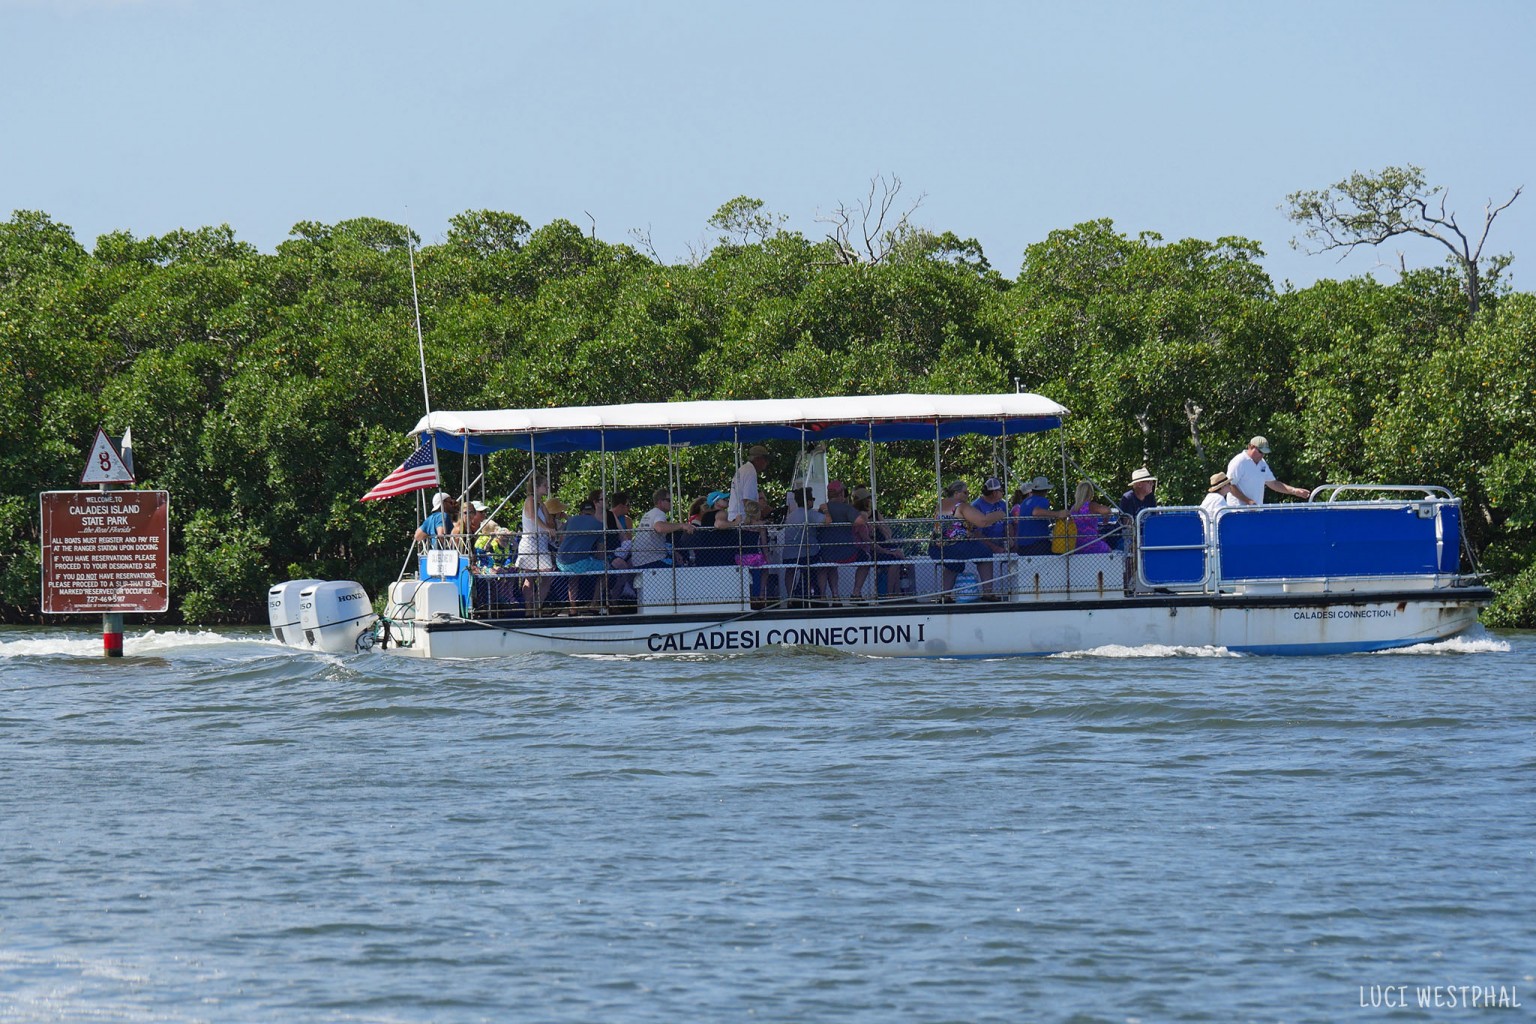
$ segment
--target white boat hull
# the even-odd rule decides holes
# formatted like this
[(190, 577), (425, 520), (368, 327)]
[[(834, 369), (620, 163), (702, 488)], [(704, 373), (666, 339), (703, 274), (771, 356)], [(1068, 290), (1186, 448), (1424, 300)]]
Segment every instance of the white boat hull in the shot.
[(431, 658), (483, 658), (538, 652), (640, 656), (744, 653), (779, 646), (823, 647), (858, 655), (961, 658), (1042, 655), (1112, 646), (1214, 648), (1257, 654), (1327, 654), (1378, 650), (1446, 639), (1472, 627), (1488, 593), (1480, 588), (1385, 594), (1307, 595), (1230, 599), (1151, 597), (1039, 604), (906, 605), (797, 611), (773, 610), (730, 615), (605, 618), (512, 619), (423, 623), (385, 647), (388, 653)]

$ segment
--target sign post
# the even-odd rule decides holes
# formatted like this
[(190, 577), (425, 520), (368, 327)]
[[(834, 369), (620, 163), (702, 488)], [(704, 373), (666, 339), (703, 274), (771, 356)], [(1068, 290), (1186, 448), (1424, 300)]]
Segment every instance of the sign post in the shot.
[(102, 614), (104, 655), (122, 657), (124, 612), (160, 613), (169, 609), (169, 493), (165, 491), (114, 491), (113, 484), (132, 483), (131, 434), (125, 434), (123, 455), (119, 455), (103, 432), (99, 430), (80, 482), (99, 484), (98, 491), (59, 491), (42, 493), (42, 611), (46, 614)]

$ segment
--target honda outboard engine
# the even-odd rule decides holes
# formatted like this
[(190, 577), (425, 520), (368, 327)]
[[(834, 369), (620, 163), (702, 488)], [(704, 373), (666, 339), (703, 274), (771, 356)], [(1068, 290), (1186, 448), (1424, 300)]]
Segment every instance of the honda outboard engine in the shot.
[(316, 583), (301, 590), (299, 598), (299, 622), (305, 646), (330, 653), (348, 654), (367, 649), (371, 644), (372, 630), (377, 617), (364, 588), (354, 581), (331, 581)]
[(297, 647), (306, 647), (303, 631), (299, 623), (299, 606), (300, 594), (304, 589), (325, 582), (318, 579), (299, 579), (278, 584), (270, 588), (268, 600), (270, 626), (274, 638), (284, 644)]

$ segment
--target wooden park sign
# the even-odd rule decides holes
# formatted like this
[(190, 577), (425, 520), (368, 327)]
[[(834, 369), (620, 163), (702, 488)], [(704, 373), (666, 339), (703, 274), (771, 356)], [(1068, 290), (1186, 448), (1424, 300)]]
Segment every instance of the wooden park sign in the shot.
[(169, 491), (57, 491), (42, 493), (42, 609), (43, 614), (118, 613), (124, 612), (163, 613), (169, 608), (168, 553)]

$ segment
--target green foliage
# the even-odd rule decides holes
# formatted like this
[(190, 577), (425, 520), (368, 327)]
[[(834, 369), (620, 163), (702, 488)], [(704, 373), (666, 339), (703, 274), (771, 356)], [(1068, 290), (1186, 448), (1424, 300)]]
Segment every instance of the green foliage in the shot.
[[(1067, 475), (1089, 474), (1113, 496), (1145, 458), (1161, 479), (1163, 501), (1198, 501), (1207, 478), (1254, 432), (1270, 436), (1280, 478), (1300, 484), (1369, 480), (1443, 483), (1464, 497), (1472, 547), (1501, 593), (1490, 622), (1536, 625), (1536, 296), (1504, 290), (1469, 320), (1463, 277), (1454, 267), (1412, 271), (1390, 286), (1364, 277), (1276, 293), (1253, 241), (1126, 236), (1104, 219), (1057, 231), (1028, 249), (1016, 280), (1002, 278), (974, 240), (903, 225), (879, 260), (846, 260), (832, 242), (809, 242), (753, 198), (739, 196), (710, 218), (721, 240), (703, 259), (667, 266), (559, 220), (536, 228), (515, 214), (475, 209), (453, 217), (444, 242), (414, 252), (434, 408), (486, 408), (830, 394), (1036, 390), (1068, 405)], [(260, 618), (267, 585), (297, 575), (359, 579), (375, 594), (395, 575), (418, 512), (410, 499), (364, 503), (355, 500), (408, 454), (422, 399), (406, 227), (374, 218), (297, 225), (275, 253), (257, 253), (223, 225), (140, 239), (122, 231), (102, 236), (89, 253), (43, 213), (18, 211), (0, 232), (0, 620), (35, 616), (38, 580), (37, 492), (72, 487), (95, 427), (133, 428), (141, 485), (171, 490), (174, 611), (197, 623)], [(1062, 476), (1062, 453), (1055, 435), (945, 441), (942, 476)], [(557, 491), (570, 502), (599, 486), (629, 490), (639, 509), (668, 474), (665, 452), (639, 449), (607, 459), (583, 453), (551, 459)], [(875, 461), (884, 514), (930, 515), (937, 487), (931, 443), (879, 446)], [(679, 451), (680, 502), (727, 485), (735, 464), (728, 445)], [(488, 496), (506, 492), (528, 471), (528, 457), (506, 452), (489, 460)], [(834, 476), (864, 480), (865, 444), (840, 441), (828, 453)], [(777, 496), (796, 452), (778, 444), (765, 488)], [(1185, 403), (1200, 405), (1204, 462), (1192, 443)], [(445, 483), (459, 487), (466, 468), (446, 459)]]

